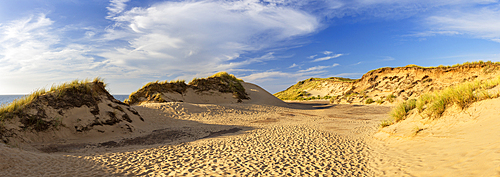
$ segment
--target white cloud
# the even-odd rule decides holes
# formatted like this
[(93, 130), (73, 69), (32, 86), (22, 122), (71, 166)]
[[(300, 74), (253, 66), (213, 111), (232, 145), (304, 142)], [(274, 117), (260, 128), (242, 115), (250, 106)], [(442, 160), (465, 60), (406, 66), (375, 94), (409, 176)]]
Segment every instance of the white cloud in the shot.
[(331, 66), (334, 67), (339, 66), (341, 64), (335, 63)]
[(336, 55), (324, 57), (315, 59), (312, 61), (310, 62), (315, 62), (329, 60), (335, 58), (337, 58), (344, 55), (345, 54), (334, 54)]
[(313, 66), (315, 67), (311, 67), (307, 69), (303, 70), (299, 70), (298, 72), (303, 72), (316, 71), (325, 69), (331, 67), (329, 66)]
[(20, 90), (28, 88), (32, 89), (41, 87), (49, 83), (57, 82), (61, 80), (72, 80), (76, 78), (87, 77), (95, 77), (95, 70), (104, 64), (100, 62), (95, 62), (93, 57), (86, 54), (93, 49), (85, 45), (77, 44), (68, 44), (64, 43), (59, 35), (60, 31), (52, 29), (53, 21), (45, 16), (45, 14), (38, 15), (9, 22), (0, 26), (0, 64), (0, 76), (0, 83), (19, 83), (15, 88), (11, 87), (6, 87), (13, 84), (2, 84), (2, 88), (0, 88), (0, 93), (13, 93), (13, 90), (19, 89), (18, 93), (29, 92), (26, 90)]
[(382, 58), (382, 61), (391, 61), (395, 60), (395, 58), (388, 56), (386, 56), (386, 58), (385, 56), (383, 60)]
[(244, 64), (252, 61), (236, 62), (231, 62), (245, 53), (282, 45), (281, 42), (295, 37), (309, 34), (317, 30), (320, 26), (317, 18), (305, 12), (286, 7), (279, 7), (271, 5), (265, 5), (256, 1), (207, 1), (167, 2), (156, 4), (148, 8), (133, 8), (114, 18), (116, 22), (115, 28), (110, 29), (106, 36), (109, 40), (114, 39), (125, 40), (129, 42), (130, 46), (120, 47), (113, 51), (106, 52), (99, 55), (109, 59), (112, 64), (133, 70), (140, 74), (144, 74), (154, 71), (162, 72), (166, 71), (178, 73), (188, 78), (197, 73), (208, 73), (240, 67)]
[(316, 55), (312, 55), (307, 58), (312, 59), (316, 57), (317, 55), (318, 57), (317, 53)]
[(404, 35), (404, 36), (417, 37), (425, 37), (439, 35), (458, 35), (462, 34), (462, 33), (455, 31), (424, 31), (422, 32), (417, 32), (413, 34), (408, 35)]
[(291, 68), (298, 67), (298, 65), (294, 63), (288, 68)]
[(470, 8), (466, 10), (449, 10), (442, 12), (438, 15), (431, 16), (426, 19), (430, 26), (430, 28), (435, 29), (437, 33), (452, 34), (467, 34), (477, 38), (488, 39), (493, 41), (497, 41), (500, 37), (500, 6), (488, 6), (490, 7), (476, 8)]
[(334, 52), (328, 51), (324, 51), (323, 54), (325, 55), (329, 55), (333, 53)]
[(126, 3), (130, 0), (110, 0), (110, 3), (108, 7), (106, 7), (109, 12), (108, 11), (108, 16), (105, 18), (112, 18), (124, 11), (126, 7)]
[(257, 81), (261, 82), (265, 79), (266, 80), (272, 79), (278, 77), (286, 77), (291, 78), (289, 77), (294, 77), (298, 74), (287, 73), (279, 71), (265, 71), (267, 72), (254, 73), (250, 75), (242, 77), (239, 77), (242, 79), (247, 82), (252, 82)]

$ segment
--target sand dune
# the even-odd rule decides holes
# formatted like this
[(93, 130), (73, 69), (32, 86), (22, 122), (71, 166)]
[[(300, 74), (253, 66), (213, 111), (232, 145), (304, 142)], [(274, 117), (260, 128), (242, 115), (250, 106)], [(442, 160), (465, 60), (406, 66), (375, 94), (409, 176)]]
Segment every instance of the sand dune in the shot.
[[(437, 120), (433, 121), (424, 120), (420, 115), (415, 114), (394, 126), (387, 127), (375, 135), (376, 138), (382, 140), (379, 148), (383, 155), (388, 157), (386, 163), (380, 167), (390, 171), (389, 168), (397, 168), (403, 173), (418, 176), (499, 176), (500, 172), (500, 131), (498, 127), (500, 127), (499, 110), (500, 112), (500, 99), (493, 99), (475, 103), (465, 110), (453, 109), (447, 110), (443, 116)], [(422, 130), (415, 134), (416, 127)]]
[[(500, 99), (487, 100), (475, 103), (464, 111), (449, 109), (441, 119), (429, 123), (415, 115), (395, 126), (390, 126), (379, 131), (378, 126), (381, 120), (387, 119), (390, 107), (371, 105), (352, 105), (330, 104), (326, 101), (295, 102), (285, 103), (254, 84), (242, 83), (250, 98), (240, 103), (221, 102), (216, 104), (204, 104), (184, 102), (144, 103), (138, 106), (130, 106), (145, 120), (130, 122), (135, 131), (115, 136), (106, 136), (102, 137), (89, 133), (86, 138), (77, 137), (63, 141), (47, 141), (31, 144), (33, 148), (18, 147), (14, 144), (0, 144), (0, 176), (246, 176), (385, 176), (494, 176), (499, 174), (500, 144), (497, 140), (500, 138), (498, 114), (500, 107)], [(415, 135), (415, 125), (422, 129)], [(54, 129), (51, 134), (57, 133)]]

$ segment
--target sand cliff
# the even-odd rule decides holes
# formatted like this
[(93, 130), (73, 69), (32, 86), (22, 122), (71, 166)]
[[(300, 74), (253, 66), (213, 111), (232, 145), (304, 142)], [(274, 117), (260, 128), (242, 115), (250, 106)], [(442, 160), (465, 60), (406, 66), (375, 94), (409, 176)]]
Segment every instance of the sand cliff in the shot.
[(300, 82), (304, 83), (313, 82), (308, 84), (300, 84), (310, 86), (306, 87), (292, 87), (284, 91), (273, 94), (279, 98), (286, 99), (282, 95), (287, 92), (292, 92), (303, 91), (299, 98), (306, 98), (319, 95), (321, 97), (331, 99), (332, 103), (347, 103), (366, 104), (369, 98), (374, 102), (368, 101), (371, 103), (378, 101), (380, 103), (388, 104), (399, 101), (402, 101), (417, 97), (421, 94), (443, 89), (467, 81), (494, 79), (498, 74), (499, 64), (488, 62), (479, 62), (449, 67), (428, 67), (428, 68), (411, 65), (405, 67), (389, 68), (382, 68), (371, 71), (363, 75), (360, 79), (343, 81), (336, 81), (328, 79), (310, 79)]

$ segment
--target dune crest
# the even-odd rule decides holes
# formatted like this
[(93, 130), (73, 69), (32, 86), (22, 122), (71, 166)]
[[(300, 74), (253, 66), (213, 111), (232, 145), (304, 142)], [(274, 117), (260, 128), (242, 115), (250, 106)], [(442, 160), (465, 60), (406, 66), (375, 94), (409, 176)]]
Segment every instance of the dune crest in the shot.
[(121, 102), (108, 93), (103, 82), (97, 79), (92, 82), (70, 83), (68, 87), (64, 85), (57, 89), (53, 90), (34, 97), (31, 101), (27, 103), (16, 110), (3, 112), (2, 116), (4, 123), (1, 134), (1, 139), (6, 143), (16, 146), (22, 146), (26, 143), (31, 144), (45, 143), (63, 141), (70, 139), (92, 139), (109, 136), (118, 136), (136, 131), (134, 126), (134, 122), (143, 122), (144, 120), (135, 109)]

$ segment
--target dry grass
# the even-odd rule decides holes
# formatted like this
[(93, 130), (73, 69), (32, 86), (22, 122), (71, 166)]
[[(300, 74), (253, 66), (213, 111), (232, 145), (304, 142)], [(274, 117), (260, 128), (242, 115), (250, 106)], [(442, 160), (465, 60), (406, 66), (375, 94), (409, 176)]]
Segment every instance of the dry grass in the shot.
[(365, 104), (371, 104), (375, 102), (372, 98), (368, 98), (365, 102)]
[(104, 83), (102, 78), (97, 77), (93, 80), (86, 79), (84, 80), (75, 80), (71, 82), (67, 82), (60, 85), (52, 85), (50, 89), (48, 90), (44, 88), (36, 90), (30, 94), (23, 97), (15, 100), (8, 104), (0, 106), (0, 120), (6, 113), (15, 113), (21, 111), (25, 106), (29, 104), (35, 99), (42, 95), (47, 94), (54, 94), (61, 98), (69, 89), (75, 89), (81, 92), (86, 93), (92, 93), (92, 88), (90, 83), (99, 82)]
[[(124, 102), (129, 105), (136, 104), (145, 101), (164, 102), (168, 101), (162, 97), (162, 93), (171, 92), (176, 92), (182, 94), (189, 88), (198, 91), (203, 91), (216, 90), (222, 93), (233, 93), (233, 96), (241, 101), (241, 99), (249, 99), (247, 94), (244, 88), (241, 83), (243, 80), (237, 78), (233, 75), (229, 74), (226, 72), (220, 72), (206, 78), (195, 78), (190, 82), (187, 85), (184, 80), (166, 81), (158, 81), (150, 82), (145, 85), (140, 89), (132, 93)], [(138, 100), (143, 97), (146, 100)]]
[(391, 103), (393, 103), (395, 100), (396, 96), (392, 94), (389, 95), (385, 97), (387, 99), (385, 100)]
[(98, 77), (92, 80), (88, 79), (82, 80), (75, 80), (71, 82), (67, 82), (59, 85), (53, 85), (48, 89), (43, 88), (35, 91), (30, 94), (15, 100), (9, 104), (5, 104), (0, 106), (0, 129), (5, 120), (10, 119), (24, 111), (25, 108), (29, 105), (35, 100), (41, 96), (47, 94), (52, 94), (58, 98), (62, 97), (70, 91), (76, 91), (81, 93), (90, 94), (94, 96), (98, 95), (99, 90), (93, 88), (94, 83), (99, 83), (106, 87), (102, 78)]
[[(467, 62), (455, 64), (451, 66), (440, 65), (436, 67), (435, 66), (427, 67), (419, 66), (414, 64), (410, 64), (406, 66), (402, 67), (395, 67), (398, 68), (414, 68), (433, 69), (439, 68), (442, 69), (446, 69), (460, 67), (468, 66), (479, 65), (493, 66), (500, 67), (500, 62), (485, 61), (479, 60), (480, 61), (468, 62)], [(380, 68), (372, 70), (366, 73), (369, 73), (380, 70), (388, 68), (392, 68), (390, 67), (383, 67), (385, 68)], [(485, 68), (488, 69), (489, 69), (489, 67)], [(486, 73), (486, 70), (485, 71)]]
[[(487, 90), (500, 85), (500, 76), (495, 79), (483, 81), (465, 82), (433, 93), (421, 95), (417, 100), (408, 100), (399, 104), (391, 111), (390, 116), (397, 122), (404, 120), (410, 111), (416, 108), (418, 112), (423, 114), (426, 118), (435, 119), (441, 117), (446, 110), (448, 108), (454, 105), (458, 106), (462, 110), (466, 108), (475, 102), (487, 99), (496, 98), (500, 97), (500, 93), (492, 94)], [(387, 122), (382, 122), (380, 126), (388, 124)]]
[(302, 100), (323, 99), (329, 99), (329, 97), (318, 97), (314, 96), (314, 98), (308, 93), (304, 90), (320, 88), (322, 83), (327, 82), (346, 82), (350, 83), (356, 81), (356, 79), (352, 79), (339, 77), (332, 77), (328, 78), (311, 78), (301, 81), (300, 81), (296, 84), (291, 86), (285, 90), (283, 91), (278, 92), (274, 94), (273, 95), (282, 100)]
[(170, 82), (166, 80), (164, 81), (160, 81), (156, 81), (150, 82), (146, 84), (140, 89), (130, 94), (128, 99), (125, 99), (124, 102), (125, 103), (130, 105), (138, 103), (140, 100), (138, 98), (143, 97), (151, 101), (152, 100), (159, 102), (165, 102), (165, 101), (161, 96), (160, 92), (175, 92), (182, 93), (186, 90), (188, 86), (186, 85), (185, 80), (178, 80), (170, 81)]

